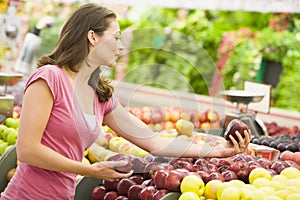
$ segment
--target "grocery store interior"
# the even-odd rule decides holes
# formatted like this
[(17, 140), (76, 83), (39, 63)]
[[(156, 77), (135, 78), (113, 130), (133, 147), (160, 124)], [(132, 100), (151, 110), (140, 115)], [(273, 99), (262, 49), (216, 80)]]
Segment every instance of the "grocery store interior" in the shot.
[[(87, 164), (109, 160), (121, 155), (131, 158), (131, 168), (136, 170), (130, 180), (122, 186), (122, 179), (115, 183), (77, 175), (75, 200), (122, 199), (182, 200), (195, 199), (250, 199), (295, 200), (300, 199), (300, 16), (300, 0), (212, 0), (208, 1), (190, 0), (147, 1), (137, 0), (0, 0), (0, 190), (0, 194), (4, 190), (18, 167), (16, 147), (24, 90), (27, 80), (36, 69), (36, 62), (39, 57), (52, 51), (56, 44), (61, 28), (70, 15), (83, 4), (92, 2), (102, 5), (116, 12), (122, 34), (121, 39), (125, 48), (115, 67), (100, 66), (102, 75), (110, 79), (119, 102), (131, 113), (137, 117), (162, 137), (173, 138), (181, 138), (198, 144), (203, 143), (213, 146), (226, 141), (225, 135), (230, 123), (235, 119), (242, 121), (251, 131), (252, 139), (245, 153), (226, 158), (163, 158), (151, 154), (122, 137), (105, 125), (101, 128), (106, 140), (100, 150), (86, 149), (82, 160)], [(178, 178), (171, 181), (163, 178), (169, 176), (174, 169), (185, 169)], [(192, 125), (192, 130), (180, 130), (185, 126)]]

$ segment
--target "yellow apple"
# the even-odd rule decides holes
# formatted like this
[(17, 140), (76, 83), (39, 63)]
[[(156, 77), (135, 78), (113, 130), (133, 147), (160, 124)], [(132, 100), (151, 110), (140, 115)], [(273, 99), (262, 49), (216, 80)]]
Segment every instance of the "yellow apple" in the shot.
[(279, 189), (281, 190), (276, 190), (274, 191), (274, 195), (280, 197), (282, 199), (286, 199), (286, 198), (289, 194), (290, 191), (286, 189)]
[(240, 186), (241, 194), (241, 199), (246, 199), (244, 200), (248, 199), (249, 199), (249, 198), (253, 192), (254, 190), (255, 192), (256, 188), (254, 185), (253, 188), (249, 187), (243, 187), (245, 186), (241, 187)]
[(300, 198), (300, 192), (296, 193), (289, 194), (286, 199), (287, 200), (299, 200)]
[(251, 195), (249, 196), (249, 200), (265, 200), (263, 199), (267, 196), (263, 191), (255, 190), (257, 191), (253, 191)]
[(87, 164), (91, 164), (89, 160), (85, 157), (83, 157), (82, 163)]
[(256, 190), (263, 191), (266, 195), (270, 195), (274, 194), (275, 189), (269, 186), (264, 186), (259, 188)]
[(204, 193), (204, 197), (207, 199), (217, 199), (217, 191), (218, 187), (222, 185), (223, 183), (222, 181), (218, 180), (212, 180), (208, 182), (207, 183), (205, 186)]
[(263, 199), (266, 200), (283, 200), (279, 197), (274, 195), (270, 195), (268, 196), (267, 196)]
[(187, 120), (183, 119), (179, 119), (176, 123), (176, 129), (179, 134), (183, 135), (187, 135), (189, 138), (192, 134), (194, 129), (194, 124), (191, 122)]
[(300, 177), (300, 170), (296, 169), (298, 168), (290, 167), (288, 167), (284, 169), (280, 172), (280, 175), (286, 176), (288, 179), (292, 179), (295, 178)]
[(232, 187), (225, 188), (222, 193), (221, 196), (220, 200), (240, 200), (241, 198), (241, 194), (242, 196), (240, 188), (234, 186), (230, 186)]
[(200, 177), (196, 175), (186, 175), (182, 180), (180, 185), (180, 189), (182, 193), (188, 192), (192, 192), (198, 195), (198, 196), (202, 196), (204, 192), (205, 184), (201, 177)]
[(192, 192), (184, 192), (186, 193), (182, 193), (179, 198), (178, 200), (200, 200), (200, 198), (196, 193)]
[(252, 184), (258, 188), (266, 186), (269, 186), (271, 182), (269, 179), (262, 177), (258, 177), (260, 178), (256, 178), (253, 182)]
[(274, 188), (276, 190), (280, 190), (285, 188), (286, 187), (286, 183), (285, 182), (281, 182), (276, 180), (272, 180), (270, 183), (270, 187)]
[(222, 193), (226, 188), (233, 187), (229, 182), (224, 182), (218, 187), (217, 192), (217, 199), (220, 200), (221, 199), (221, 195)]
[(231, 183), (233, 186), (240, 187), (244, 186), (245, 184), (243, 181), (234, 179), (232, 180), (230, 180), (229, 183)]
[(271, 180), (272, 177), (271, 176), (270, 172), (264, 168), (260, 167), (258, 167), (254, 169), (250, 172), (249, 177), (249, 183), (251, 184), (253, 183), (255, 179), (262, 177), (266, 178), (267, 179)]
[(272, 177), (272, 181), (276, 181), (284, 183), (287, 183), (288, 182), (288, 178), (285, 176), (278, 174), (280, 175), (275, 175)]

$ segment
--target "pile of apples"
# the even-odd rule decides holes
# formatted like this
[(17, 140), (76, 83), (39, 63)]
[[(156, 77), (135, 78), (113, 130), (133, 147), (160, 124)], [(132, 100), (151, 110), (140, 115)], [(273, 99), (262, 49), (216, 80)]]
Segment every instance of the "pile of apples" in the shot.
[(274, 195), (284, 195), (291, 194), (300, 196), (299, 191), (294, 188), (300, 188), (300, 166), (296, 163), (292, 161), (285, 161), (279, 160), (275, 161), (271, 161), (265, 158), (258, 158), (254, 156), (245, 154), (240, 154), (226, 158), (200, 158), (196, 159), (190, 158), (175, 158), (154, 156), (150, 154), (143, 158), (124, 154), (118, 154), (109, 158), (108, 160), (127, 160), (129, 164), (125, 167), (115, 169), (121, 172), (127, 172), (134, 169), (134, 173), (131, 177), (115, 181), (105, 181), (100, 185), (95, 187), (91, 195), (93, 200), (102, 199), (106, 200), (115, 199), (127, 199), (131, 200), (138, 199), (144, 200), (148, 199), (155, 200), (159, 199), (171, 192), (176, 192), (180, 194), (179, 200), (192, 199), (232, 199), (241, 199), (245, 196), (249, 199), (256, 199), (257, 195), (271, 199), (280, 199), (279, 197), (275, 198)]
[(203, 130), (212, 129), (220, 129), (220, 118), (219, 114), (215, 111), (211, 109), (207, 109), (207, 110), (201, 113), (195, 110), (183, 109), (179, 107), (173, 106), (168, 107), (166, 106), (144, 106), (142, 107), (127, 107), (128, 111), (140, 119), (145, 123), (149, 125), (152, 129), (156, 131), (163, 130), (174, 129), (178, 120), (183, 119), (192, 122), (194, 125), (195, 129), (205, 129)]
[(287, 135), (291, 136), (295, 134), (300, 134), (300, 129), (298, 125), (294, 125), (293, 127), (279, 126), (276, 122), (272, 122), (268, 123), (266, 122), (264, 123), (267, 129), (268, 135), (271, 136), (278, 136), (283, 134), (287, 134)]

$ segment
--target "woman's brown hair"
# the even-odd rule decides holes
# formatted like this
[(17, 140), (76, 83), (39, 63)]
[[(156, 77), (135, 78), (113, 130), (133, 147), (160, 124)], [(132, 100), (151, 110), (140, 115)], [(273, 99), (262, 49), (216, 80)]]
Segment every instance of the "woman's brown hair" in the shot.
[[(56, 46), (52, 52), (44, 55), (38, 60), (37, 65), (38, 68), (48, 64), (56, 65), (60, 67), (64, 67), (69, 69), (74, 72), (78, 72), (81, 65), (84, 61), (89, 53), (89, 41), (87, 37), (88, 30), (92, 30), (100, 36), (103, 35), (104, 31), (108, 28), (112, 20), (116, 18), (116, 14), (112, 11), (106, 8), (92, 3), (82, 5), (78, 10), (77, 9), (69, 19), (63, 26)], [(97, 68), (97, 70), (92, 74), (92, 79), (98, 81), (98, 83), (94, 84), (89, 80), (89, 85), (96, 90), (96, 93), (100, 102), (104, 102), (108, 100), (112, 95), (113, 91), (113, 87), (110, 85), (110, 81), (100, 77), (99, 73), (101, 69)]]

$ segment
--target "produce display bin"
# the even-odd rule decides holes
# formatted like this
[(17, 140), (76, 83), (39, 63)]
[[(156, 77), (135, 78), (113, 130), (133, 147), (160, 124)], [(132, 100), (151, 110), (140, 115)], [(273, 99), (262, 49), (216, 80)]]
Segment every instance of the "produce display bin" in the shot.
[(1, 156), (0, 163), (0, 194), (5, 189), (8, 183), (7, 178), (7, 173), (8, 173), (10, 169), (15, 168), (17, 165), (17, 160), (16, 147), (15, 145), (13, 146)]
[(93, 189), (97, 186), (101, 184), (103, 184), (103, 180), (94, 178), (86, 177), (84, 177), (77, 183), (76, 188), (74, 200), (91, 200), (91, 196)]

